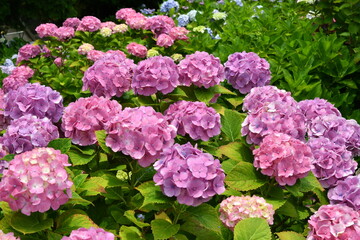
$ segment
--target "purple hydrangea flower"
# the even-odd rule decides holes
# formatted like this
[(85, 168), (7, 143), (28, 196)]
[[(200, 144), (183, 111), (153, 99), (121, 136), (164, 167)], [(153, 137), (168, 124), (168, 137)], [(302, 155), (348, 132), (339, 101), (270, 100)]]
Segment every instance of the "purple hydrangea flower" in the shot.
[(11, 90), (5, 97), (5, 110), (4, 115), (12, 118), (13, 119), (17, 119), (26, 114), (31, 114), (41, 118), (47, 117), (53, 122), (58, 122), (62, 116), (63, 108), (63, 99), (59, 92), (53, 90), (49, 87), (41, 85), (38, 83), (29, 83), (22, 86), (15, 90)]
[(104, 56), (95, 62), (91, 67), (87, 69), (82, 80), (83, 82), (83, 86), (82, 90), (90, 90), (94, 95), (107, 97), (109, 98), (115, 96), (120, 97), (125, 92), (130, 90), (131, 83), (133, 75), (133, 72), (136, 66), (132, 60), (125, 57), (119, 53), (109, 53)]
[(327, 138), (323, 137), (309, 139), (307, 144), (312, 150), (314, 157), (314, 159), (312, 163), (314, 167), (312, 170), (314, 174), (319, 180), (323, 187), (327, 188), (335, 186), (337, 181), (343, 179), (348, 176), (352, 175), (355, 171), (357, 167), (357, 162), (353, 159), (350, 151), (347, 151), (345, 145), (340, 145), (333, 142)]
[(21, 210), (22, 213), (29, 216), (33, 212), (46, 212), (51, 208), (56, 211), (62, 204), (67, 202), (72, 195), (71, 188), (73, 184), (69, 179), (65, 167), (70, 165), (68, 162), (68, 156), (55, 149), (49, 148), (35, 148), (35, 149), (16, 155), (10, 162), (8, 169), (3, 171), (3, 176), (0, 183), (0, 201), (4, 201), (8, 203), (13, 211)]
[(155, 56), (139, 62), (135, 70), (131, 86), (136, 94), (144, 95), (149, 96), (159, 91), (165, 94), (172, 92), (179, 84), (178, 80), (179, 76), (177, 66), (173, 60), (169, 57)]
[(237, 223), (242, 220), (248, 218), (262, 218), (266, 220), (271, 226), (273, 223), (273, 216), (275, 212), (272, 205), (266, 202), (265, 198), (253, 195), (255, 196), (231, 196), (227, 198), (220, 203), (220, 209), (219, 207), (220, 215), (220, 219), (224, 225), (233, 231)]
[(36, 116), (32, 115), (25, 115), (17, 119), (12, 120), (5, 133), (1, 139), (3, 144), (6, 148), (10, 154), (18, 154), (27, 151), (29, 151), (36, 147), (46, 147), (50, 141), (59, 138), (59, 133), (58, 129), (48, 118), (44, 118), (40, 119)]
[(212, 107), (207, 107), (205, 103), (201, 102), (179, 101), (178, 102), (171, 104), (165, 112), (165, 116), (169, 123), (177, 128), (177, 133), (183, 136), (189, 134), (192, 139), (196, 140), (200, 139), (204, 141), (208, 141), (212, 137), (220, 134), (221, 130), (221, 125), (220, 116)]
[(347, 177), (343, 180), (339, 180), (334, 188), (332, 188), (329, 190), (327, 195), (329, 199), (331, 204), (344, 204), (350, 207), (359, 212), (360, 208), (360, 175), (356, 175), (358, 176), (349, 176)]
[(83, 146), (95, 144), (97, 141), (95, 131), (100, 130), (104, 130), (106, 125), (109, 124), (111, 119), (121, 112), (122, 107), (117, 101), (108, 99), (103, 97), (93, 96), (87, 98), (80, 98), (76, 101), (69, 104), (64, 110), (64, 114), (62, 120), (62, 128), (64, 132), (65, 136), (71, 138), (74, 144), (78, 144)]
[(189, 86), (193, 84), (199, 87), (203, 87), (208, 88), (220, 84), (220, 82), (224, 81), (224, 68), (220, 61), (220, 59), (206, 52), (201, 52), (197, 51), (193, 54), (187, 55), (178, 65), (180, 76), (179, 80), (182, 85)]
[(103, 240), (113, 240), (115, 239), (115, 235), (109, 232), (108, 232), (101, 228), (97, 228), (91, 227), (88, 229), (84, 228), (80, 228), (71, 232), (69, 237), (65, 236), (60, 239), (63, 240), (98, 240), (96, 239)]
[(10, 118), (7, 116), (5, 116), (3, 108), (4, 110), (5, 106), (5, 95), (4, 91), (0, 88), (0, 131), (1, 131), (7, 128), (8, 124), (9, 126)]
[(298, 104), (300, 108), (304, 114), (306, 118), (307, 122), (309, 122), (318, 116), (328, 115), (332, 115), (341, 116), (341, 114), (337, 108), (332, 104), (326, 100), (325, 99), (315, 98), (316, 99), (308, 100), (304, 100), (299, 102)]
[(108, 135), (106, 139), (106, 145), (116, 152), (120, 151), (126, 155), (130, 155), (132, 158), (137, 159), (140, 166), (145, 167), (149, 166), (158, 159), (163, 150), (173, 145), (176, 134), (176, 131), (174, 126), (168, 124), (165, 118), (162, 114), (157, 112), (151, 107), (146, 107), (142, 106), (137, 108), (126, 108), (120, 113), (113, 117), (107, 130)]
[(280, 133), (274, 133), (265, 137), (261, 143), (259, 148), (253, 150), (254, 158), (254, 167), (261, 169), (261, 173), (271, 177), (275, 177), (275, 180), (281, 185), (294, 185), (298, 179), (306, 177), (309, 171), (312, 169), (313, 155), (310, 148), (303, 142), (288, 135)]
[(19, 49), (18, 53), (18, 57), (16, 61), (16, 64), (18, 64), (22, 61), (24, 60), (28, 60), (35, 57), (41, 53), (41, 49), (39, 45), (26, 44)]
[(94, 32), (100, 29), (101, 25), (101, 21), (97, 18), (93, 16), (84, 16), (81, 20), (81, 21), (77, 28), (77, 31), (83, 31)]
[(269, 84), (271, 77), (270, 66), (268, 62), (264, 59), (259, 57), (256, 53), (250, 52), (249, 53), (245, 52), (237, 52), (232, 54), (228, 56), (228, 61), (224, 64), (225, 68), (225, 77), (232, 86), (240, 91), (240, 93), (245, 94), (249, 93), (252, 88), (257, 87), (261, 87)]
[(343, 240), (358, 239), (360, 235), (360, 216), (358, 212), (349, 207), (345, 205), (338, 204), (336, 205), (322, 205), (310, 218), (308, 222), (309, 224), (310, 231), (308, 234), (307, 240)]
[(176, 197), (179, 203), (191, 206), (197, 206), (210, 200), (212, 196), (223, 193), (225, 191), (224, 182), (225, 174), (218, 159), (214, 159), (212, 155), (205, 153), (188, 143), (183, 145), (175, 144), (172, 147), (165, 150), (158, 161), (154, 165), (154, 167), (157, 172), (153, 178), (154, 182), (161, 187), (163, 193), (169, 197)]

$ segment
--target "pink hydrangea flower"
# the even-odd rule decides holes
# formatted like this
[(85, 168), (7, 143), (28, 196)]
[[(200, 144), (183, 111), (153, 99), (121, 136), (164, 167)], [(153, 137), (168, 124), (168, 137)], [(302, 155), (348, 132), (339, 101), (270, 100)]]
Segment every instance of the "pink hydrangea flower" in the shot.
[(179, 76), (177, 66), (173, 60), (169, 57), (159, 56), (155, 56), (139, 62), (135, 69), (133, 78), (131, 86), (136, 94), (144, 95), (149, 96), (159, 91), (165, 94), (172, 92), (179, 84), (178, 80)]
[(162, 15), (159, 15), (148, 18), (147, 17), (147, 21), (144, 29), (151, 30), (157, 39), (160, 34), (169, 34), (171, 29), (174, 27), (175, 27), (175, 23), (172, 18)]
[(83, 79), (83, 90), (89, 90), (95, 95), (100, 96), (111, 97), (115, 96), (119, 97), (125, 92), (130, 90), (133, 73), (136, 66), (133, 61), (116, 52), (107, 54), (103, 57), (95, 62), (92, 66), (85, 71)]
[(343, 180), (339, 180), (335, 186), (334, 188), (329, 189), (327, 196), (330, 201), (331, 204), (344, 204), (352, 208), (356, 211), (359, 212), (360, 208), (360, 175), (355, 175), (357, 176), (349, 176), (347, 177)]
[(307, 240), (346, 240), (359, 239), (360, 233), (360, 216), (358, 212), (349, 207), (345, 205), (337, 204), (339, 205), (322, 205), (310, 218), (308, 222), (309, 224), (310, 232), (308, 233)]
[(71, 103), (65, 108), (62, 120), (62, 128), (64, 132), (65, 136), (71, 138), (73, 143), (84, 146), (89, 145), (95, 144), (97, 141), (95, 134), (95, 131), (100, 130), (104, 130), (106, 125), (110, 124), (110, 120), (120, 113), (122, 108), (120, 104), (117, 101), (108, 99), (104, 97), (92, 96), (88, 98), (80, 98), (76, 101)]
[(169, 107), (165, 112), (165, 116), (169, 122), (171, 124), (177, 128), (177, 133), (183, 136), (187, 134), (194, 140), (199, 140), (208, 141), (212, 137), (220, 134), (221, 130), (221, 125), (220, 116), (212, 107), (207, 107), (205, 103), (201, 102), (196, 102), (186, 101), (182, 100), (172, 104)]
[(158, 38), (157, 37), (156, 45), (167, 48), (168, 47), (172, 46), (174, 43), (174, 39), (170, 36), (166, 34), (160, 34)]
[(126, 23), (130, 28), (135, 29), (144, 29), (147, 22), (147, 17), (140, 13), (136, 13), (128, 16), (126, 20)]
[(309, 140), (307, 144), (312, 150), (314, 157), (313, 163), (314, 169), (312, 169), (313, 173), (319, 180), (323, 187), (327, 188), (335, 186), (338, 180), (341, 180), (348, 176), (353, 175), (357, 167), (357, 162), (353, 159), (350, 151), (347, 151), (345, 145), (339, 145), (324, 137), (319, 138), (313, 138)]
[(126, 48), (129, 53), (130, 54), (136, 56), (136, 57), (145, 58), (147, 54), (147, 48), (143, 45), (133, 42), (126, 46)]
[(6, 234), (1, 230), (0, 231), (0, 239), (3, 240), (20, 240), (20, 238), (15, 237), (13, 232), (10, 232)]
[(187, 55), (178, 65), (180, 76), (180, 82), (182, 85), (189, 86), (193, 84), (199, 87), (203, 87), (208, 88), (220, 84), (220, 82), (224, 81), (224, 68), (220, 61), (220, 59), (206, 52), (201, 52), (197, 51), (193, 54)]
[(40, 38), (49, 37), (50, 37), (54, 36), (57, 29), (58, 28), (55, 24), (51, 23), (44, 23), (46, 24), (41, 24), (38, 26), (37, 26), (35, 30)]
[(209, 153), (205, 153), (188, 143), (183, 145), (175, 144), (172, 147), (165, 150), (158, 161), (154, 165), (154, 169), (158, 172), (154, 175), (153, 179), (156, 185), (160, 186), (164, 194), (169, 197), (176, 197), (179, 203), (191, 206), (197, 206), (204, 202), (209, 201), (214, 195), (223, 193), (225, 191), (224, 182), (225, 175), (219, 160), (214, 158)]
[(51, 50), (45, 45), (43, 45), (41, 49), (41, 55), (48, 58), (48, 57), (52, 57)]
[(174, 27), (170, 29), (169, 35), (175, 40), (187, 40), (188, 38), (187, 34), (191, 31), (188, 30), (184, 27)]
[(94, 62), (104, 57), (105, 56), (105, 52), (104, 52), (97, 50), (90, 50), (86, 55), (87, 59), (94, 61)]
[(270, 66), (268, 62), (264, 59), (259, 57), (256, 53), (250, 52), (249, 53), (245, 52), (237, 52), (232, 54), (228, 56), (228, 61), (224, 64), (225, 68), (225, 77), (228, 81), (234, 88), (239, 90), (241, 94), (246, 94), (250, 92), (251, 88), (256, 87), (261, 87), (267, 85), (269, 85), (271, 77)]
[(73, 18), (68, 18), (63, 22), (62, 26), (65, 27), (71, 27), (75, 29), (73, 30), (77, 29), (77, 28), (81, 22), (81, 20), (80, 19), (76, 17), (71, 17)]
[(117, 24), (111, 21), (105, 21), (107, 22), (102, 22), (101, 24), (101, 28), (110, 28), (112, 30), (116, 25)]
[(268, 224), (273, 225), (273, 217), (275, 213), (272, 205), (266, 202), (264, 198), (257, 196), (230, 196), (221, 202), (219, 210), (220, 212), (220, 219), (224, 225), (233, 231), (237, 223), (242, 220), (248, 218), (262, 218), (267, 220)]
[(116, 13), (116, 19), (122, 20), (126, 20), (130, 14), (131, 15), (136, 14), (136, 11), (134, 9), (130, 8), (123, 8), (119, 10)]
[(81, 21), (78, 27), (77, 26), (77, 31), (83, 31), (94, 32), (100, 29), (101, 25), (101, 21), (97, 18), (93, 16), (84, 16), (81, 20)]
[(46, 212), (51, 208), (56, 211), (62, 204), (67, 202), (72, 195), (70, 188), (73, 184), (69, 179), (65, 167), (70, 166), (68, 162), (68, 156), (55, 149), (49, 148), (35, 148), (35, 149), (16, 155), (10, 163), (8, 169), (3, 171), (3, 176), (0, 183), (0, 200), (9, 203), (11, 209), (15, 211), (20, 210), (24, 215), (29, 215), (33, 212)]
[(56, 57), (58, 58), (54, 59), (54, 64), (59, 67), (63, 66), (63, 65), (66, 60), (65, 58), (65, 60), (60, 57)]
[(303, 142), (288, 135), (280, 133), (274, 133), (265, 137), (261, 143), (259, 148), (253, 150), (254, 158), (254, 167), (261, 169), (261, 173), (274, 178), (281, 186), (288, 185), (294, 185), (298, 179), (306, 177), (309, 172), (312, 168), (313, 156), (311, 149)]
[(20, 48), (18, 52), (18, 57), (16, 63), (17, 64), (24, 60), (26, 61), (30, 59), (35, 57), (41, 53), (41, 49), (40, 46), (36, 45), (28, 44), (26, 44)]
[(34, 70), (33, 70), (29, 67), (25, 65), (21, 65), (23, 66), (16, 67), (9, 76), (3, 79), (3, 89), (5, 93), (7, 93), (11, 90), (15, 90), (29, 82), (28, 79), (32, 77), (34, 73)]
[(94, 50), (94, 46), (90, 44), (86, 43), (82, 44), (78, 49), (78, 53), (82, 55), (86, 55), (89, 52), (93, 50)]
[(157, 112), (151, 107), (142, 106), (137, 108), (126, 108), (120, 113), (113, 117), (109, 126), (106, 130), (107, 130), (108, 135), (106, 139), (106, 145), (112, 149), (115, 152), (121, 151), (124, 155), (130, 155), (132, 158), (137, 159), (140, 166), (145, 167), (149, 166), (158, 159), (163, 150), (172, 146), (174, 142), (174, 138), (176, 137), (176, 132), (174, 127), (168, 124), (166, 120), (162, 114)]
[(28, 79), (32, 77), (34, 73), (34, 70), (31, 68), (25, 65), (22, 65), (17, 67), (12, 71), (11, 75), (23, 76), (24, 78)]
[(84, 228), (80, 228), (71, 232), (69, 237), (65, 236), (60, 239), (62, 240), (113, 240), (115, 239), (115, 235), (109, 232), (107, 232), (103, 229), (101, 228), (97, 228), (91, 227), (88, 229)]
[(58, 38), (59, 38), (60, 41), (64, 41), (73, 38), (75, 36), (75, 32), (74, 28), (70, 27), (60, 27), (54, 32), (54, 36)]

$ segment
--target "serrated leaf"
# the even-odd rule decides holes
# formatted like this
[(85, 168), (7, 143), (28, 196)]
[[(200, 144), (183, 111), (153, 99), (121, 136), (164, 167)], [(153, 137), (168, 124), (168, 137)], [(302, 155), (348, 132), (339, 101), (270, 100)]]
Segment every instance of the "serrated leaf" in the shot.
[(50, 147), (62, 151), (60, 152), (64, 154), (66, 153), (70, 150), (71, 146), (71, 139), (69, 138), (57, 138), (59, 139), (55, 139), (51, 141), (50, 141), (47, 147)]
[(71, 231), (82, 227), (87, 228), (93, 227), (97, 228), (98, 227), (89, 217), (84, 211), (77, 209), (70, 209), (72, 210), (68, 210), (63, 213), (56, 219), (56, 223), (57, 227), (55, 231), (57, 233), (65, 235), (69, 234)]
[(28, 216), (23, 214), (19, 212), (17, 212), (12, 215), (10, 222), (11, 227), (18, 231), (24, 234), (29, 234), (38, 232), (43, 230), (50, 229), (53, 225), (54, 223), (52, 218), (48, 219), (40, 220), (40, 219), (37, 214)]
[(47, 240), (61, 240), (63, 236), (59, 234), (52, 232), (48, 231), (47, 234)]
[(286, 231), (277, 233), (276, 234), (279, 238), (281, 240), (305, 240), (305, 237), (302, 235), (296, 232), (289, 231)]
[(99, 177), (92, 177), (88, 179), (83, 183), (83, 184), (78, 187), (77, 191), (86, 196), (94, 196), (101, 193), (106, 193), (105, 189), (107, 186), (108, 181), (106, 179)]
[(235, 140), (240, 138), (241, 123), (242, 123), (245, 118), (245, 115), (233, 110), (225, 109), (224, 114), (225, 115), (221, 116), (221, 121), (222, 127), (221, 129), (230, 140), (230, 141), (234, 142)]
[(242, 97), (238, 97), (236, 98), (226, 98), (226, 102), (227, 100), (230, 104), (236, 108), (237, 107), (243, 103), (243, 99), (245, 98)]
[(243, 220), (236, 224), (234, 231), (234, 240), (271, 240), (271, 231), (269, 226), (266, 220), (261, 218), (248, 218)]
[(122, 225), (124, 226), (121, 226), (119, 235), (122, 240), (142, 240), (141, 233), (139, 229), (135, 227), (131, 226), (130, 227), (126, 226)]
[(213, 92), (215, 93), (228, 94), (233, 95), (237, 95), (237, 94), (231, 91), (225, 87), (221, 85), (215, 85), (215, 86), (211, 88), (213, 88)]
[(151, 221), (151, 226), (152, 232), (154, 236), (154, 239), (167, 239), (173, 236), (179, 231), (180, 227), (180, 225), (178, 224), (172, 224), (165, 220), (161, 219), (156, 219)]
[(253, 156), (251, 151), (248, 147), (243, 144), (239, 142), (231, 142), (231, 143), (219, 147), (216, 153), (216, 155), (222, 157), (220, 156), (224, 155), (231, 159), (239, 161), (252, 162), (253, 162)]
[(273, 210), (276, 210), (283, 206), (286, 202), (286, 200), (284, 199), (271, 199), (267, 198), (265, 199), (267, 203), (271, 204), (273, 206)]
[(304, 178), (298, 180), (295, 185), (291, 186), (286, 186), (286, 189), (292, 194), (297, 197), (299, 197), (303, 195), (302, 193), (303, 193), (315, 190), (313, 189), (318, 189), (322, 191), (324, 191), (324, 189), (318, 180), (313, 174), (312, 172), (308, 172), (310, 173)]
[(6, 155), (1, 159), (7, 161), (11, 161), (15, 156), (15, 154), (8, 154)]
[(154, 182), (153, 181), (149, 181), (143, 183), (134, 189), (137, 189), (141, 194), (144, 198), (143, 204), (142, 204), (141, 208), (151, 204), (163, 204), (168, 203), (170, 202), (170, 198), (166, 197), (162, 192), (159, 186), (156, 186)]
[(110, 148), (106, 146), (105, 142), (106, 136), (106, 131), (104, 130), (98, 130), (100, 131), (95, 131), (96, 138), (98, 142), (99, 145), (104, 152), (110, 154), (112, 152)]
[(196, 97), (199, 101), (207, 103), (213, 98), (215, 94), (211, 88), (207, 89), (203, 88), (195, 88), (194, 91)]
[(87, 206), (93, 203), (83, 198), (75, 192), (74, 193), (73, 191), (72, 196), (66, 204), (71, 204), (75, 205), (78, 204), (83, 206)]
[(230, 187), (235, 189), (239, 191), (245, 191), (257, 189), (266, 183), (266, 180), (263, 175), (262, 175), (258, 172), (256, 170), (251, 163), (243, 162), (239, 162), (228, 174), (225, 179), (226, 184)]
[(135, 211), (133, 210), (127, 210), (126, 212), (125, 210), (124, 216), (137, 226), (140, 228), (143, 228), (149, 226), (151, 225), (148, 223), (143, 222), (138, 220), (135, 216)]

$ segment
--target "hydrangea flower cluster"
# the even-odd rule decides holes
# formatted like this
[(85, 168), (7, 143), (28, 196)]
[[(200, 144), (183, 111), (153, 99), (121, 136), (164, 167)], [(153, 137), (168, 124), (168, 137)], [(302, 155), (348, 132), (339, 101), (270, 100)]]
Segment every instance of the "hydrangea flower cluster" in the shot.
[(78, 29), (76, 28), (80, 25), (81, 21), (80, 19), (76, 17), (71, 17), (73, 18), (68, 18), (63, 22), (62, 26), (67, 27), (71, 27), (75, 29), (73, 30)]
[(29, 82), (28, 81), (28, 79), (32, 77), (34, 73), (34, 70), (29, 67), (25, 65), (15, 67), (10, 75), (3, 79), (2, 84), (4, 92), (7, 93), (11, 90), (15, 90)]
[(5, 59), (4, 65), (0, 65), (0, 68), (3, 73), (10, 75), (12, 72), (16, 67), (11, 59)]
[(49, 87), (41, 85), (38, 83), (27, 83), (16, 90), (12, 90), (6, 95), (5, 100), (5, 109), (4, 115), (12, 118), (13, 119), (17, 119), (24, 115), (31, 114), (41, 118), (47, 117), (53, 122), (58, 122), (62, 116), (63, 108), (63, 99), (59, 92), (53, 90)]
[(300, 101), (298, 104), (300, 109), (301, 109), (306, 118), (306, 122), (310, 122), (318, 116), (331, 115), (341, 116), (341, 114), (339, 110), (332, 104), (326, 100), (325, 99), (315, 98), (316, 99), (306, 100)]
[(282, 186), (287, 185), (293, 185), (296, 183), (297, 179), (304, 178), (312, 168), (313, 156), (311, 149), (303, 142), (288, 135), (281, 133), (274, 133), (265, 137), (261, 143), (259, 148), (253, 150), (254, 158), (254, 166), (258, 169), (260, 168), (262, 174), (272, 177)]
[(115, 235), (109, 232), (107, 232), (103, 229), (101, 228), (97, 228), (91, 227), (88, 229), (84, 228), (80, 228), (71, 232), (69, 237), (65, 236), (60, 239), (63, 240), (88, 240), (92, 239), (97, 240), (113, 240), (115, 239)]
[(44, 23), (46, 24), (41, 24), (35, 28), (35, 30), (40, 38), (49, 37), (55, 36), (54, 35), (58, 27), (55, 24), (51, 23)]
[(136, 14), (136, 11), (134, 9), (130, 8), (123, 8), (119, 10), (118, 10), (115, 15), (116, 15), (116, 19), (123, 20), (125, 20), (132, 15)]
[(0, 88), (0, 131), (4, 130), (9, 125), (10, 119), (9, 117), (5, 116), (3, 108), (4, 110), (5, 106), (5, 95), (4, 91)]
[(232, 86), (240, 91), (240, 93), (245, 94), (249, 93), (252, 88), (257, 87), (261, 87), (269, 84), (271, 79), (270, 64), (264, 59), (259, 57), (256, 53), (250, 52), (249, 53), (245, 52), (237, 52), (232, 54), (228, 56), (228, 61), (224, 64), (225, 68), (225, 77)]
[(179, 203), (191, 206), (197, 206), (210, 200), (212, 196), (223, 193), (225, 191), (224, 182), (225, 175), (218, 159), (214, 159), (212, 155), (205, 153), (188, 143), (183, 145), (175, 144), (170, 148), (165, 150), (158, 161), (154, 165), (154, 169), (158, 172), (154, 175), (153, 179), (156, 185), (160, 186), (164, 194), (169, 197), (176, 197)]
[(221, 130), (221, 126), (220, 115), (213, 108), (209, 107), (208, 108), (204, 102), (194, 102), (182, 100), (172, 104), (169, 107), (165, 112), (165, 116), (169, 123), (177, 128), (177, 133), (183, 136), (187, 134), (194, 140), (199, 140), (208, 141), (212, 137), (220, 134)]
[(36, 45), (28, 44), (26, 44), (20, 48), (18, 52), (18, 57), (16, 63), (17, 64), (19, 64), (21, 61), (26, 60), (26, 61), (30, 59), (35, 57), (41, 53), (41, 49), (40, 46)]
[(73, 184), (69, 179), (65, 167), (70, 165), (68, 162), (68, 156), (55, 149), (49, 148), (35, 148), (35, 149), (16, 155), (10, 163), (8, 169), (4, 171), (0, 184), (0, 200), (9, 203), (11, 209), (15, 211), (21, 209), (22, 214), (29, 215), (33, 212), (44, 212), (50, 209), (57, 210), (63, 204), (67, 202), (72, 195), (70, 188)]
[(115, 152), (121, 151), (124, 155), (130, 155), (132, 158), (137, 159), (140, 166), (145, 167), (149, 166), (158, 159), (163, 150), (173, 145), (176, 135), (176, 131), (174, 126), (168, 124), (165, 118), (162, 114), (157, 112), (151, 107), (142, 106), (137, 108), (126, 108), (120, 113), (111, 119), (109, 126), (106, 130), (107, 130), (108, 135), (106, 139), (106, 145), (112, 149)]
[(0, 231), (0, 239), (3, 240), (20, 240), (20, 238), (15, 237), (13, 232), (10, 232), (6, 234), (1, 230)]
[(36, 147), (43, 147), (47, 146), (50, 141), (59, 138), (59, 133), (58, 129), (48, 118), (44, 118), (40, 119), (36, 116), (32, 115), (25, 115), (21, 117), (12, 121), (8, 127), (6, 132), (1, 138), (2, 143), (6, 148), (10, 154), (18, 154), (27, 151), (31, 150)]
[(62, 120), (62, 128), (64, 132), (65, 136), (71, 138), (74, 144), (78, 144), (83, 146), (95, 144), (97, 141), (95, 131), (100, 130), (104, 130), (106, 126), (110, 121), (115, 116), (121, 112), (122, 108), (120, 104), (117, 101), (108, 99), (103, 97), (93, 96), (86, 98), (80, 98), (76, 101), (69, 104), (64, 110), (64, 114)]
[(0, 160), (0, 174), (3, 174), (3, 171), (8, 168), (9, 164), (9, 162), (5, 160)]
[(208, 88), (220, 84), (220, 82), (224, 81), (224, 68), (220, 61), (220, 59), (206, 52), (201, 52), (197, 51), (193, 54), (187, 55), (178, 65), (180, 76), (180, 82), (182, 85), (189, 86), (193, 84), (199, 87), (203, 87)]
[(178, 26), (183, 27), (184, 27), (190, 23), (190, 18), (187, 14), (183, 14), (181, 15), (177, 18), (178, 24)]
[(143, 45), (134, 42), (127, 44), (126, 48), (129, 53), (130, 54), (136, 56), (136, 57), (145, 58), (147, 54), (147, 48)]
[(60, 41), (64, 41), (73, 38), (75, 36), (75, 32), (74, 28), (70, 27), (60, 27), (55, 31), (54, 36), (57, 37)]
[(160, 34), (158, 38), (157, 37), (156, 45), (167, 48), (168, 47), (172, 46), (174, 43), (174, 39), (170, 36), (166, 34)]
[(233, 231), (237, 223), (242, 220), (248, 218), (262, 218), (266, 220), (271, 226), (273, 223), (273, 216), (275, 212), (272, 205), (266, 202), (264, 198), (257, 196), (230, 196), (221, 202), (219, 210), (220, 212), (220, 219), (223, 223), (226, 226)]
[(130, 90), (133, 73), (136, 66), (132, 60), (125, 57), (122, 54), (114, 52), (116, 53), (109, 53), (105, 55), (95, 62), (91, 67), (86, 70), (82, 79), (83, 83), (83, 87), (82, 90), (90, 90), (94, 95), (107, 97), (109, 98), (115, 96), (120, 97), (125, 92)]
[(179, 3), (177, 1), (173, 0), (166, 0), (168, 1), (164, 1), (160, 6), (160, 12), (168, 12), (172, 9), (175, 9), (176, 12), (179, 8)]
[(307, 240), (333, 240), (337, 239), (342, 240), (358, 239), (360, 235), (360, 216), (358, 212), (349, 207), (345, 205), (338, 204), (336, 205), (322, 205), (315, 214), (311, 216), (308, 222), (309, 224), (310, 231), (308, 235)]
[(309, 140), (307, 144), (312, 150), (314, 157), (313, 163), (314, 169), (312, 169), (313, 173), (319, 180), (323, 187), (327, 188), (335, 186), (338, 180), (341, 180), (348, 176), (352, 175), (355, 171), (357, 167), (357, 162), (353, 159), (350, 151), (347, 151), (345, 145), (339, 145), (324, 137), (318, 138), (313, 138)]
[(146, 22), (145, 29), (150, 30), (152, 31), (156, 39), (161, 34), (169, 34), (170, 30), (174, 27), (175, 27), (175, 23), (174, 23), (173, 19), (167, 16), (162, 15), (158, 15), (153, 17), (148, 18)]
[(172, 92), (179, 84), (179, 75), (178, 71), (177, 66), (173, 60), (169, 57), (163, 56), (155, 56), (139, 62), (135, 69), (133, 78), (131, 86), (136, 94), (144, 95), (149, 96), (159, 91), (165, 94)]
[(359, 212), (360, 208), (360, 175), (355, 175), (357, 176), (349, 176), (347, 177), (343, 180), (339, 180), (334, 188), (332, 188), (329, 190), (327, 195), (329, 200), (331, 204), (344, 204), (350, 207)]
[(93, 16), (84, 16), (81, 20), (81, 21), (76, 30), (79, 31), (83, 31), (94, 32), (100, 29), (101, 25), (101, 21), (97, 18)]

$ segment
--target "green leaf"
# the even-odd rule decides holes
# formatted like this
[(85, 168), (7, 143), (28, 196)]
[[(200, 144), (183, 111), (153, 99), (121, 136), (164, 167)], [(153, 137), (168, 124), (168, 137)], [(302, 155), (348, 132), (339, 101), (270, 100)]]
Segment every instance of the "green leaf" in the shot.
[(274, 210), (276, 210), (283, 206), (286, 202), (286, 200), (284, 199), (274, 199), (266, 198), (266, 200), (265, 198), (266, 202), (272, 205)]
[(94, 227), (98, 227), (89, 217), (84, 211), (77, 209), (72, 209), (66, 211), (59, 216), (56, 220), (57, 229), (54, 231), (57, 233), (65, 235), (69, 234), (71, 231), (82, 227), (87, 228)]
[(234, 231), (234, 240), (271, 240), (271, 231), (266, 220), (261, 218), (248, 218), (243, 220), (236, 224)]
[(76, 205), (79, 204), (77, 205), (87, 206), (93, 203), (83, 198), (75, 192), (74, 193), (73, 191), (72, 196), (66, 204)]
[(239, 191), (245, 191), (257, 189), (266, 183), (266, 180), (263, 175), (262, 175), (258, 172), (256, 170), (251, 163), (243, 162), (239, 162), (228, 174), (225, 179), (226, 184), (230, 187), (235, 189)]
[(40, 220), (39, 214), (32, 214), (31, 216), (27, 216), (19, 212), (15, 212), (11, 218), (10, 223), (11, 227), (20, 232), (24, 234), (29, 234), (38, 232), (43, 230), (50, 229), (53, 225), (53, 219), (48, 219)]
[(8, 154), (6, 155), (1, 159), (7, 161), (11, 161), (15, 156), (15, 154)]
[(141, 233), (139, 229), (135, 227), (131, 226), (130, 227), (122, 225), (120, 229), (120, 234), (119, 234), (121, 239), (124, 240), (142, 240)]
[(151, 226), (152, 232), (154, 236), (154, 239), (167, 239), (173, 236), (179, 231), (180, 227), (180, 225), (178, 224), (173, 224), (165, 220), (161, 219), (151, 220)]
[(305, 240), (305, 237), (302, 235), (296, 232), (289, 231), (286, 231), (277, 233), (276, 234), (279, 238), (281, 240)]
[(213, 92), (218, 93), (224, 94), (237, 95), (237, 94), (233, 92), (221, 85), (215, 85), (215, 86), (211, 88), (213, 88)]
[(142, 222), (138, 220), (135, 216), (135, 211), (133, 210), (127, 210), (126, 212), (125, 210), (124, 216), (137, 226), (140, 228), (143, 228), (149, 226), (151, 225), (148, 223)]
[(61, 240), (63, 236), (59, 234), (54, 233), (49, 231), (48, 233), (47, 231), (47, 240)]
[(227, 100), (230, 104), (236, 108), (237, 107), (243, 103), (243, 99), (245, 98), (242, 97), (238, 97), (236, 98), (226, 98), (226, 102)]
[(51, 141), (50, 141), (47, 147), (50, 147), (62, 151), (60, 152), (64, 154), (66, 153), (70, 150), (71, 146), (71, 139), (69, 138), (57, 138), (59, 139), (55, 139)]
[(170, 202), (170, 198), (166, 197), (162, 192), (159, 186), (156, 186), (154, 182), (153, 181), (149, 181), (143, 183), (137, 187), (136, 188), (141, 194), (144, 198), (143, 204), (142, 204), (141, 208), (143, 208), (147, 206), (147, 205), (156, 204), (163, 204), (168, 203)]
[(194, 91), (196, 98), (200, 101), (207, 103), (213, 98), (215, 94), (212, 90), (212, 89), (199, 88), (195, 88)]
[(222, 127), (221, 129), (225, 134), (232, 142), (240, 138), (241, 123), (242, 123), (245, 118), (245, 115), (233, 110), (225, 109), (224, 114), (221, 118)]
[(106, 179), (99, 177), (92, 177), (88, 179), (82, 184), (82, 185), (78, 187), (77, 191), (86, 196), (94, 196), (101, 193), (106, 193), (105, 189), (107, 186), (108, 182)]
[(90, 162), (95, 156), (95, 154), (91, 155), (88, 155), (81, 152), (72, 148), (67, 154), (69, 155), (70, 159), (71, 162), (73, 166), (84, 165)]
[(298, 180), (295, 185), (291, 186), (286, 186), (286, 189), (292, 194), (297, 197), (300, 197), (304, 195), (302, 193), (311, 191), (315, 189), (320, 189), (321, 191), (325, 191), (324, 190), (317, 178), (314, 176), (312, 172), (309, 172), (308, 176), (307, 176), (304, 178)]
[(104, 152), (110, 154), (112, 152), (110, 148), (106, 146), (105, 141), (106, 135), (106, 131), (104, 130), (98, 130), (100, 131), (95, 131), (96, 138), (98, 142), (99, 145)]
[(253, 155), (251, 151), (247, 146), (242, 143), (238, 142), (231, 142), (231, 143), (219, 147), (216, 153), (218, 155), (217, 156), (221, 157), (223, 155), (233, 160), (240, 161), (251, 162), (252, 164), (253, 160)]

